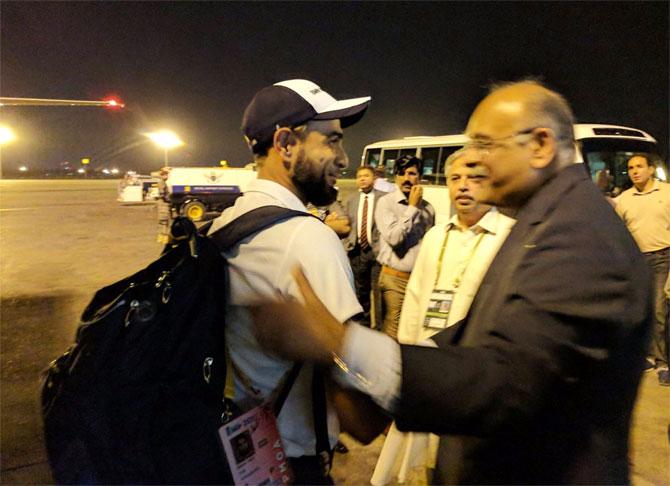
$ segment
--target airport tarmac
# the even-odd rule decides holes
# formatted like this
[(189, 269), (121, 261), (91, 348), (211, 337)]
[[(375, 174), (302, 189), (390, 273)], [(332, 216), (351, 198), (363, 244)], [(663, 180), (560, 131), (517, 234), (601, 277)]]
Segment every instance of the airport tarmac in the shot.
[[(162, 247), (156, 239), (158, 229), (155, 205), (121, 206), (116, 200), (116, 181), (83, 180), (71, 181), (49, 180), (0, 180), (0, 356), (1, 360), (0, 415), (0, 484), (44, 484), (52, 482), (42, 444), (40, 411), (38, 401), (41, 371), (71, 343), (81, 312), (96, 289), (120, 279), (144, 267), (159, 255)], [(632, 478), (635, 485), (670, 485), (670, 452), (668, 432), (670, 421), (670, 387), (660, 387), (653, 372), (644, 376), (635, 413), (631, 447)], [(381, 437), (365, 448), (347, 437), (343, 438), (351, 450), (347, 455), (336, 455), (333, 476), (338, 484), (350, 485), (367, 484), (383, 441)], [(343, 196), (354, 190), (353, 181), (340, 181)]]

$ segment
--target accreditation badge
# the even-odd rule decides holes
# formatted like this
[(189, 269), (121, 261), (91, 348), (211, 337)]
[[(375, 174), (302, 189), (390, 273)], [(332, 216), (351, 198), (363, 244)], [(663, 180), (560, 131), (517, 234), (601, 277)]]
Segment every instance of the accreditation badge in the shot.
[(256, 485), (277, 486), (291, 484), (293, 477), (288, 460), (283, 447), (272, 408), (268, 403), (255, 408), (220, 427), (219, 434), (236, 485)]
[(454, 292), (450, 290), (445, 290), (435, 289), (431, 294), (424, 322), (424, 327), (439, 330), (446, 329), (449, 314), (454, 297)]

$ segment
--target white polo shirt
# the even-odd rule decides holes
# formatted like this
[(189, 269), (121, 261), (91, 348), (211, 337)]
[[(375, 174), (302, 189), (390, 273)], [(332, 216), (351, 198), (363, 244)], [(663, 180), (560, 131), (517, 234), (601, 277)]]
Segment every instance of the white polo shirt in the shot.
[[(260, 300), (294, 298), (303, 300), (291, 274), (293, 267), (301, 266), (316, 295), (339, 321), (343, 322), (363, 311), (355, 296), (352, 274), (348, 259), (336, 234), (322, 222), (312, 217), (297, 217), (275, 225), (242, 241), (238, 248), (225, 255), (230, 265), (231, 299), (227, 315), (226, 332), (227, 345), (235, 365), (266, 398), (270, 395), (293, 363), (279, 358), (262, 350), (254, 337), (250, 314), (245, 306)], [(315, 455), (315, 444), (311, 392), (312, 365), (304, 365), (289, 394), (278, 418), (278, 427), (288, 456)], [(303, 203), (289, 190), (272, 181), (258, 179), (252, 181), (245, 193), (213, 223), (210, 233), (244, 213), (261, 206), (274, 205), (307, 212)], [(339, 432), (339, 426), (333, 407), (328, 405), (328, 427), (331, 446), (336, 443)], [(235, 381), (235, 401), (240, 402), (251, 395), (237, 375)]]

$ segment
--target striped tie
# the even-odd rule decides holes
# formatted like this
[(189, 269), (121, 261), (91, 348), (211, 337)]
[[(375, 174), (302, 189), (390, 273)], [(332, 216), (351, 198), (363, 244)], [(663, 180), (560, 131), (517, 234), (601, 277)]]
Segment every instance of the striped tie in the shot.
[(366, 250), (370, 247), (367, 235), (368, 196), (366, 194), (364, 197), (364, 202), (362, 212), (361, 233), (359, 238), (361, 250)]

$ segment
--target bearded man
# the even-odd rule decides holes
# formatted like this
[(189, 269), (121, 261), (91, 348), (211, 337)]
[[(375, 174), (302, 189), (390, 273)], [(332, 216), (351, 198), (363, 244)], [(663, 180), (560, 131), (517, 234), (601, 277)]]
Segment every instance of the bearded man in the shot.
[[(244, 411), (262, 402), (272, 400), (294, 364), (262, 350), (254, 338), (249, 306), (258, 299), (301, 298), (290, 270), (298, 265), (304, 268), (310, 283), (333, 315), (343, 323), (362, 311), (356, 297), (348, 259), (336, 234), (316, 218), (308, 216), (285, 220), (255, 234), (224, 254), (230, 265), (230, 307), (227, 314), (226, 340), (234, 368), (234, 403)], [(343, 129), (359, 120), (369, 105), (370, 96), (338, 101), (311, 81), (295, 79), (277, 83), (258, 92), (247, 107), (243, 116), (242, 129), (258, 168), (258, 177), (243, 195), (214, 222), (210, 233), (249, 211), (265, 206), (278, 206), (307, 213), (306, 204), (324, 206), (334, 202), (337, 193), (335, 186), (339, 171), (347, 166), (348, 159), (342, 145)], [(334, 408), (319, 385), (314, 385), (317, 374), (310, 364), (301, 367), (277, 418), (278, 430), (292, 467), (296, 484), (327, 484), (331, 482), (328, 472), (333, 448), (340, 432)], [(336, 391), (328, 395), (336, 401), (343, 399)], [(324, 441), (324, 435), (327, 441), (325, 454), (319, 443)]]

